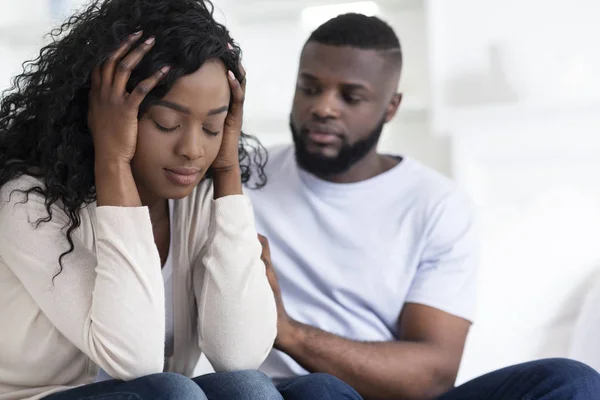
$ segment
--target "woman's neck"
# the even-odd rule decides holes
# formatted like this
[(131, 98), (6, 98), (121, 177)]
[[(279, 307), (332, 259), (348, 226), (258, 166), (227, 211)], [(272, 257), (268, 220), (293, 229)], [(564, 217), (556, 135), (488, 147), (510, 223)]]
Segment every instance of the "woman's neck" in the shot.
[(171, 239), (170, 234), (170, 230), (169, 207), (168, 200), (160, 197), (144, 195), (143, 191), (139, 190), (140, 197), (143, 205), (148, 207), (156, 246), (159, 253), (161, 264), (163, 268), (167, 261)]
[(142, 205), (148, 207), (152, 224), (156, 226), (161, 222), (168, 218), (169, 214), (168, 200), (154, 195), (149, 193), (145, 190), (138, 186), (138, 190), (140, 197)]

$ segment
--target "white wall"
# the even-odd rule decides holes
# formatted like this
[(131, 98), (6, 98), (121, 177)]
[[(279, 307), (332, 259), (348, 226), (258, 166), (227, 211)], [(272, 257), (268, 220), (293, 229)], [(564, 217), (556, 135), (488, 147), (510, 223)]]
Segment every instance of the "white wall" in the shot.
[(593, 0), (508, 0), (500, 2), (475, 0), (430, 0), (428, 4), (430, 36), (431, 79), (436, 129), (439, 133), (448, 132), (447, 119), (456, 111), (475, 107), (499, 105), (533, 108), (575, 108), (585, 104), (600, 102), (600, 54), (597, 50), (597, 38), (600, 31), (596, 20), (600, 12), (600, 2)]
[(539, 358), (568, 356), (572, 331), (583, 299), (600, 270), (600, 252), (597, 241), (600, 236), (600, 186), (598, 182), (600, 141), (593, 139), (600, 128), (600, 119), (597, 114), (584, 111), (572, 114), (543, 113), (536, 116), (488, 115), (485, 122), (487, 130), (469, 118), (460, 134), (453, 139), (453, 157), (457, 166), (457, 180), (471, 192), (478, 205), (482, 227), (483, 252), (479, 282), (477, 318), (469, 339), (459, 380), (463, 381), (491, 370), (520, 362)]
[(504, 366), (543, 357), (568, 357), (572, 330), (584, 296), (600, 269), (600, 249), (597, 244), (600, 231), (600, 162), (597, 155), (600, 151), (600, 81), (597, 73), (600, 63), (597, 45), (600, 29), (595, 20), (600, 13), (600, 3), (594, 0), (511, 0), (500, 2), (473, 0), (430, 0), (428, 4), (429, 15), (433, 129), (437, 135), (452, 137), (452, 170), (456, 179), (472, 194), (478, 204), (482, 225), (483, 257), (479, 283), (478, 318), (469, 338), (458, 382)]

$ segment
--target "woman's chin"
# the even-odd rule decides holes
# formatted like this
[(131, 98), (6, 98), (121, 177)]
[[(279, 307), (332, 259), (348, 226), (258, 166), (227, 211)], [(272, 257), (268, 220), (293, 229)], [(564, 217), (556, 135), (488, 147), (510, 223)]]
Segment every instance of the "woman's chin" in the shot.
[(163, 197), (168, 198), (166, 199), (179, 200), (185, 198), (192, 194), (193, 190), (197, 187), (198, 184), (197, 184), (186, 187), (185, 187), (170, 189), (166, 191), (165, 192)]

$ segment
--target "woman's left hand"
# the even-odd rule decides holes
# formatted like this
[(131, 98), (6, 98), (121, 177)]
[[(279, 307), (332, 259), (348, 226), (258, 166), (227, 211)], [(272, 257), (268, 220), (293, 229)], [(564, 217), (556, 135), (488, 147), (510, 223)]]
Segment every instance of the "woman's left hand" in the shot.
[(240, 61), (239, 70), (242, 77), (240, 82), (235, 76), (232, 71), (228, 71), (228, 79), (231, 90), (232, 99), (230, 108), (224, 124), (222, 144), (216, 158), (211, 167), (215, 173), (226, 172), (239, 169), (239, 160), (238, 149), (243, 119), (243, 108), (245, 96), (246, 82), (246, 72)]

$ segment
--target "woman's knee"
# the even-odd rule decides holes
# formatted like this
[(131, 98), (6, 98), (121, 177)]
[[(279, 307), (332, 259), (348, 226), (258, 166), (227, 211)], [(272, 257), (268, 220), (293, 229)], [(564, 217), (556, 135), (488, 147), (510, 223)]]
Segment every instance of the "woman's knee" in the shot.
[(213, 398), (219, 398), (235, 400), (282, 400), (282, 397), (269, 377), (257, 370), (243, 370), (239, 371), (224, 372), (205, 375), (194, 379), (197, 384), (204, 390), (208, 397)]
[(181, 399), (190, 400), (207, 400), (206, 396), (200, 387), (192, 380), (180, 374), (166, 372), (164, 373), (150, 375), (141, 379), (146, 380), (154, 396), (153, 398), (169, 400)]
[[(257, 370), (244, 370), (242, 371), (231, 372), (232, 376), (245, 391), (253, 394), (252, 399), (278, 400), (282, 399), (280, 394), (268, 376)], [(240, 400), (246, 398), (242, 396)]]

